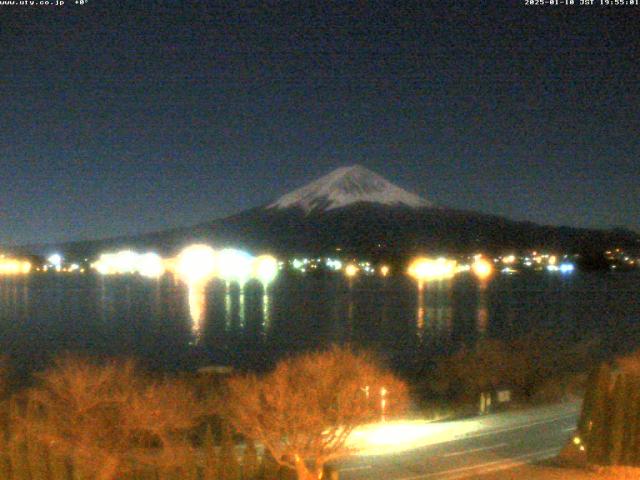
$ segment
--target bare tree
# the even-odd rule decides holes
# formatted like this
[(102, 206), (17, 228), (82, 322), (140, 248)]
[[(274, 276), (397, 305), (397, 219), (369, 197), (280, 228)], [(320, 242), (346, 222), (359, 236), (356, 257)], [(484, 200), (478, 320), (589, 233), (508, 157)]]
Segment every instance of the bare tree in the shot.
[(616, 358), (617, 365), (622, 372), (633, 375), (640, 376), (640, 350), (638, 350), (623, 356)]
[(451, 393), (468, 401), (476, 398), (481, 391), (508, 380), (512, 372), (511, 368), (514, 359), (509, 356), (506, 345), (502, 341), (483, 339), (472, 349), (462, 348), (454, 354), (439, 360), (432, 385), (438, 391)]
[(590, 353), (597, 343), (591, 339), (575, 344), (565, 344), (558, 349), (558, 341), (544, 334), (534, 333), (509, 341), (490, 339), (482, 339), (471, 349), (464, 347), (454, 354), (439, 360), (431, 383), (434, 390), (440, 393), (446, 393), (467, 401), (475, 400), (481, 392), (504, 384), (508, 385), (527, 397), (531, 398), (540, 388), (552, 381), (559, 385), (562, 377), (583, 370), (591, 357)]
[(72, 458), (76, 467), (100, 480), (108, 480), (142, 466), (179, 465), (187, 456), (191, 448), (188, 435), (198, 421), (201, 412), (193, 391), (187, 384), (176, 381), (152, 381), (139, 374), (132, 361), (97, 363), (84, 359), (66, 357), (56, 360), (54, 367), (40, 375), (38, 386), (29, 391), (23, 420), (27, 434), (44, 442), (57, 452)]
[(225, 410), (228, 418), (240, 433), (263, 444), (280, 464), (296, 470), (299, 480), (322, 479), (323, 467), (327, 462), (348, 456), (352, 451), (344, 444), (356, 426), (379, 419), (383, 415), (400, 411), (407, 403), (407, 385), (383, 369), (368, 354), (356, 353), (347, 348), (335, 347), (327, 351), (300, 355), (279, 362), (274, 371), (263, 376), (245, 375), (229, 379)]

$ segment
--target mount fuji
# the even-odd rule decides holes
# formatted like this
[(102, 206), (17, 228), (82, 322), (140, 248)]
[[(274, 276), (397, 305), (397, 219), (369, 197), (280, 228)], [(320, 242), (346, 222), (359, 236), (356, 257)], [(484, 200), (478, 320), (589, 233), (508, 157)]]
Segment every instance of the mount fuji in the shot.
[[(339, 251), (346, 255), (368, 256), (372, 259), (397, 259), (423, 252), (503, 252), (509, 250), (542, 249), (566, 252), (601, 252), (612, 246), (640, 248), (640, 235), (627, 230), (597, 230), (541, 225), (530, 222), (514, 221), (500, 216), (435, 205), (430, 201), (399, 187), (360, 165), (340, 168), (267, 204), (224, 218), (202, 223), (195, 226), (130, 237), (121, 237), (96, 241), (70, 243), (54, 247), (69, 257), (89, 257), (107, 249), (125, 248), (154, 249), (167, 254), (173, 254), (189, 242), (206, 242), (216, 246), (233, 246), (282, 255), (301, 254), (310, 255), (333, 254)], [(24, 247), (22, 251), (39, 252), (50, 251), (53, 245)]]
[(361, 166), (355, 166), (339, 168), (311, 183), (281, 197), (267, 207), (281, 209), (298, 208), (307, 213), (332, 210), (346, 207), (360, 203), (366, 203), (390, 206), (403, 206), (417, 208), (431, 206), (430, 202), (391, 183), (379, 175)]

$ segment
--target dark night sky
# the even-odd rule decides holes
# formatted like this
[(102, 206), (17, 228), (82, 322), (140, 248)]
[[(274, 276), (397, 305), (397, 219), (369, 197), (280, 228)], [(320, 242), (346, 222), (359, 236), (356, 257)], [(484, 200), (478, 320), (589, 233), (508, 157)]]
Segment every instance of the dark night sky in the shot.
[(640, 231), (640, 7), (526, 7), (523, 1), (501, 2), (271, 2), (267, 3), (171, 1), (123, 2), (92, 0), (86, 6), (44, 7), (0, 7), (0, 245), (114, 236), (191, 224), (262, 204), (337, 167), (358, 163), (441, 205), (476, 210), (544, 223), (596, 227), (625, 226)]

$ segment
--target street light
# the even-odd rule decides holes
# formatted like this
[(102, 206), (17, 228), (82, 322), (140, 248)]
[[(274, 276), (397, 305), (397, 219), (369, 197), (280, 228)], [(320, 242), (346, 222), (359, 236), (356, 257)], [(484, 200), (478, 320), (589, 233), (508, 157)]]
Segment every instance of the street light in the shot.
[(385, 420), (385, 415), (386, 407), (387, 403), (386, 396), (388, 392), (386, 388), (385, 387), (381, 387), (380, 391), (381, 403), (381, 421), (384, 422)]

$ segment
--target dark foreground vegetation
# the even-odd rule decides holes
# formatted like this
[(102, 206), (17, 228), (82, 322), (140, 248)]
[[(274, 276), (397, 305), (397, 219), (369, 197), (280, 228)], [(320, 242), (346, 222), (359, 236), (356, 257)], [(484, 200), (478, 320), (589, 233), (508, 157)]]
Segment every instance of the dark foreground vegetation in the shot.
[[(0, 480), (220, 479), (224, 480), (313, 479), (333, 477), (326, 466), (352, 453), (344, 444), (351, 431), (360, 425), (404, 412), (409, 403), (409, 391), (422, 416), (447, 416), (477, 412), (479, 394), (508, 386), (516, 403), (527, 404), (579, 396), (593, 353), (594, 342), (561, 347), (542, 336), (530, 336), (509, 341), (481, 339), (474, 348), (461, 348), (453, 354), (434, 357), (407, 376), (411, 389), (370, 354), (342, 347), (294, 356), (280, 361), (272, 371), (263, 374), (243, 373), (232, 374), (186, 373), (168, 376), (150, 374), (130, 360), (102, 360), (69, 356), (58, 357), (49, 369), (35, 375), (27, 385), (7, 389), (7, 381), (0, 381)], [(614, 397), (631, 398), (617, 387)], [(595, 405), (605, 400), (591, 396), (589, 402)]]
[[(380, 418), (382, 408), (387, 416), (402, 410), (407, 405), (406, 385), (384, 369), (368, 354), (335, 347), (327, 351), (302, 355), (281, 361), (272, 372), (261, 376), (250, 374), (235, 375), (223, 380), (206, 375), (156, 378), (144, 373), (131, 361), (97, 361), (72, 357), (60, 357), (50, 369), (36, 376), (34, 384), (11, 394), (4, 391), (0, 424), (0, 479), (7, 480), (216, 479), (235, 480), (291, 478), (291, 471), (300, 479), (321, 478), (327, 462), (349, 455), (344, 442), (354, 427)], [(260, 456), (256, 450), (256, 441), (264, 451)], [(381, 391), (384, 396), (384, 407), (381, 403)]]
[(494, 395), (499, 389), (508, 389), (511, 395), (509, 405), (503, 408), (557, 402), (582, 397), (587, 375), (598, 355), (599, 343), (594, 339), (577, 342), (562, 342), (549, 335), (537, 333), (508, 340), (502, 340), (487, 338), (481, 339), (472, 347), (461, 346), (451, 354), (442, 354), (416, 367), (416, 373), (407, 375), (408, 381), (412, 388), (412, 397), (416, 400), (424, 415), (439, 411), (441, 416), (477, 413), (481, 393)]
[(633, 354), (618, 358), (614, 362), (604, 363), (594, 370), (590, 376), (587, 390), (585, 394), (581, 416), (578, 426), (578, 432), (574, 440), (574, 448), (583, 453), (590, 464), (609, 465), (640, 466), (640, 351)]

